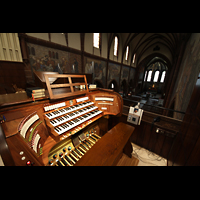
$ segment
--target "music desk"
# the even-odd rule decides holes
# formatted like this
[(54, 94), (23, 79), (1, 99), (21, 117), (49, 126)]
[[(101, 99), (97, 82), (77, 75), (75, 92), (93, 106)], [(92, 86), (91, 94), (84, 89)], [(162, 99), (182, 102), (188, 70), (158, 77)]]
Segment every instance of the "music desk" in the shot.
[(122, 122), (120, 122), (114, 127), (110, 130), (93, 146), (92, 150), (88, 151), (74, 166), (113, 166), (117, 164), (123, 153), (124, 153), (130, 157), (131, 157), (132, 150), (132, 146), (129, 139), (131, 136), (135, 128)]

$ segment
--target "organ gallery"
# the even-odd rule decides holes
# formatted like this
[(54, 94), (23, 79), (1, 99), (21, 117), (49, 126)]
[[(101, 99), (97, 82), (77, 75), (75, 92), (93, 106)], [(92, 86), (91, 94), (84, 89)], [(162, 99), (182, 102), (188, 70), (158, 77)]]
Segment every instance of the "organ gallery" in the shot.
[(200, 66), (198, 62), (200, 34), (195, 33), (64, 33), (0, 33), (1, 38), (0, 51), (0, 166), (7, 166), (103, 166), (176, 166), (199, 165), (199, 100), (199, 76)]

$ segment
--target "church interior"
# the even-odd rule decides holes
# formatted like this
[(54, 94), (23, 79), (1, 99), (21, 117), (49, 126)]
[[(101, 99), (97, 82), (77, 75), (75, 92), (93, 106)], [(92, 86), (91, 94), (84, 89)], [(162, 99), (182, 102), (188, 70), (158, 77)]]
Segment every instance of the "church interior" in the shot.
[[(161, 166), (200, 166), (200, 139), (199, 134), (200, 122), (200, 33), (0, 33), (0, 154), (0, 165), (6, 166), (143, 166), (156, 165)], [(157, 161), (152, 164), (150, 160)], [(143, 154), (147, 158), (142, 158)]]

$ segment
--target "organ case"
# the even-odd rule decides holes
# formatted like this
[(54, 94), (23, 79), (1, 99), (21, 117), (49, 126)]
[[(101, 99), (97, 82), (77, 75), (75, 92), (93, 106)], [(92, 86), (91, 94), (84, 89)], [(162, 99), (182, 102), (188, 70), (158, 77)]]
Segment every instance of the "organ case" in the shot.
[[(72, 75), (62, 75), (62, 77), (68, 78), (69, 83), (61, 84), (61, 86), (57, 84), (53, 86), (48, 83), (48, 75), (46, 75), (47, 87), (49, 92), (49, 87), (56, 88), (61, 92), (64, 85), (71, 88), (70, 94), (65, 94), (51, 93), (55, 96), (51, 99), (46, 99), (34, 102), (22, 104), (17, 103), (11, 107), (13, 109), (4, 109), (5, 111), (1, 112), (8, 120), (2, 124), (2, 129), (4, 133), (8, 147), (6, 151), (3, 151), (3, 155), (7, 154), (7, 156), (2, 156), (4, 161), (6, 157), (12, 157), (9, 162), (5, 162), (6, 165), (15, 165), (62, 166), (71, 166), (76, 164), (88, 151), (92, 151), (93, 146), (103, 137), (100, 124), (100, 119), (110, 115), (121, 116), (123, 103), (122, 97), (117, 93), (110, 90), (102, 89), (96, 89), (88, 90), (87, 85), (87, 81), (84, 75), (80, 75), (85, 79), (85, 83), (74, 83), (70, 80), (76, 76)], [(77, 90), (77, 85), (85, 85), (85, 89), (81, 90)], [(57, 94), (58, 98), (54, 98)], [(130, 130), (133, 131), (134, 127)]]

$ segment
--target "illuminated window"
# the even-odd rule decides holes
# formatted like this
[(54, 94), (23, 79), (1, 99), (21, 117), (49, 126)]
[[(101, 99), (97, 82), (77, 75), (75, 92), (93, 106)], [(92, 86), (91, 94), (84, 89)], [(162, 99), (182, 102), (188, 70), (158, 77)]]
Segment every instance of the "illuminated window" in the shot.
[(136, 54), (134, 54), (133, 59), (133, 63), (135, 63)]
[(93, 45), (95, 48), (99, 48), (99, 43), (100, 33), (93, 33)]
[(126, 55), (125, 60), (128, 60), (129, 50), (129, 46), (127, 46), (126, 51)]
[(163, 71), (162, 74), (160, 82), (164, 82), (165, 77), (166, 73), (166, 71)]
[(114, 84), (112, 82), (111, 87), (112, 88), (114, 88)]
[(147, 71), (145, 72), (144, 81), (146, 80)]
[(154, 77), (153, 82), (157, 82), (158, 80), (159, 75), (159, 71), (156, 71)]
[(114, 43), (114, 56), (117, 56), (118, 50), (118, 38), (119, 37), (115, 36)]
[(152, 71), (151, 69), (148, 73), (147, 82), (150, 82), (151, 81)]

